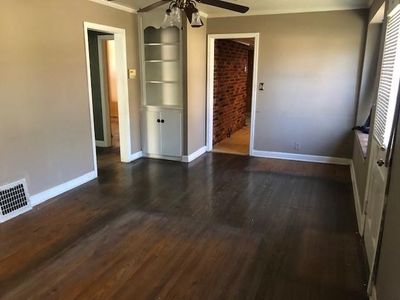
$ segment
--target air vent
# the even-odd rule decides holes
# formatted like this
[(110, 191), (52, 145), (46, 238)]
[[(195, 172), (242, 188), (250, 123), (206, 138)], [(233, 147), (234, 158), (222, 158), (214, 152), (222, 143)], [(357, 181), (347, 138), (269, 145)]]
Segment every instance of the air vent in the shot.
[(17, 216), (31, 209), (32, 208), (26, 186), (26, 182), (24, 179), (19, 181), (0, 187), (0, 223), (4, 222)]

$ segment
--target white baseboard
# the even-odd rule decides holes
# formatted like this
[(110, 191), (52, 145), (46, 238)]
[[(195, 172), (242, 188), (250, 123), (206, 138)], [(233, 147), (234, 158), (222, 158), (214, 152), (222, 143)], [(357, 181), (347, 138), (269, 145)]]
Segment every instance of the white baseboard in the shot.
[(184, 162), (188, 163), (193, 161), (198, 158), (202, 155), (207, 152), (207, 147), (205, 146), (197, 150), (191, 154), (187, 156), (183, 156), (182, 158), (182, 162)]
[(130, 162), (134, 161), (143, 157), (143, 152), (141, 151), (137, 151), (139, 152), (134, 153), (129, 156), (129, 162)]
[(88, 182), (96, 178), (97, 178), (97, 173), (96, 171), (92, 171), (88, 173), (64, 183), (34, 195), (30, 197), (30, 199), (32, 206), (35, 206), (40, 204), (48, 200), (68, 191)]
[(357, 221), (359, 234), (362, 236), (363, 234), (364, 222), (365, 220), (364, 215), (361, 210), (359, 193), (358, 188), (356, 175), (353, 162), (352, 160), (350, 167), (351, 176), (353, 191), (355, 206)]
[(309, 162), (324, 163), (328, 164), (347, 165), (351, 165), (351, 159), (334, 157), (321, 156), (309, 155), (290, 153), (280, 152), (262, 151), (258, 150), (253, 150), (251, 154), (256, 157), (270, 158), (277, 159), (289, 160)]
[[(92, 171), (88, 173), (64, 183), (49, 189), (37, 194), (30, 197), (31, 205), (34, 206), (38, 205), (48, 200), (68, 191), (88, 182), (98, 177), (96, 171)], [(131, 154), (129, 158), (131, 162), (138, 159), (142, 157), (143, 155), (142, 151), (136, 152), (138, 153)]]
[(107, 148), (105, 147), (110, 147), (110, 145), (107, 145), (105, 141), (101, 141), (97, 140), (95, 141), (96, 147)]
[(143, 153), (143, 157), (154, 159), (159, 159), (163, 160), (176, 161), (180, 162), (182, 161), (182, 157), (180, 156), (171, 156), (159, 155), (155, 154)]

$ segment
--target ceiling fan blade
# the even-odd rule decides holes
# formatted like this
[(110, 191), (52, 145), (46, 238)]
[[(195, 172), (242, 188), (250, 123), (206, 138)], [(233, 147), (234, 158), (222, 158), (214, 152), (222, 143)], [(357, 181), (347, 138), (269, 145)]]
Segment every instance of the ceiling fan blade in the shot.
[(146, 12), (150, 11), (158, 7), (168, 3), (171, 1), (169, 0), (161, 0), (159, 1), (154, 3), (150, 5), (145, 7), (138, 10), (139, 13)]
[(230, 10), (242, 13), (246, 13), (249, 9), (249, 7), (244, 6), (219, 0), (196, 0), (200, 3), (221, 8)]

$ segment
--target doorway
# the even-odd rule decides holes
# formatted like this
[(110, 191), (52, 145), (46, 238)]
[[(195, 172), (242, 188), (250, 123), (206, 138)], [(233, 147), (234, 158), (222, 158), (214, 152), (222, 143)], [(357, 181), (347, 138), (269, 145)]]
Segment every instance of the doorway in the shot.
[(215, 152), (226, 153), (241, 155), (252, 155), (254, 131), (257, 76), (258, 46), (258, 34), (254, 33), (248, 34), (239, 34), (209, 35), (208, 42), (208, 107), (207, 150)]
[(84, 27), (89, 97), (90, 114), (92, 133), (93, 154), (95, 169), (97, 173), (97, 154), (96, 149), (109, 148), (113, 148), (118, 153), (122, 162), (131, 162), (131, 137), (129, 108), (127, 68), (126, 47), (126, 37), (124, 29), (117, 28), (85, 22)]
[(90, 30), (88, 32), (89, 42), (91, 85), (93, 108), (96, 145), (98, 152), (102, 152), (103, 148), (113, 148), (113, 150), (119, 151), (119, 137), (118, 104), (118, 100), (116, 80), (116, 67), (115, 46), (114, 35), (110, 35), (106, 33)]

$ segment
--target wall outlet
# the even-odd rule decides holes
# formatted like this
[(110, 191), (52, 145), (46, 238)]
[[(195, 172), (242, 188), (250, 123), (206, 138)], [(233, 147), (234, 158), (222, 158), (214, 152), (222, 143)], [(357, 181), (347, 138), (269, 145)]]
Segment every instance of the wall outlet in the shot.
[(131, 79), (136, 79), (136, 69), (129, 69), (128, 72), (128, 78)]
[(300, 144), (296, 142), (294, 144), (294, 150), (299, 151), (300, 149)]

